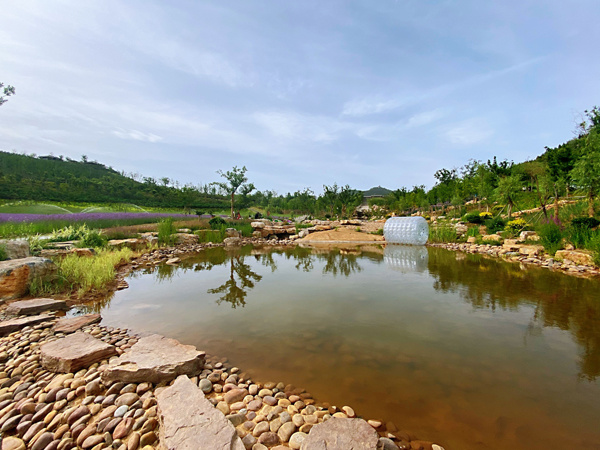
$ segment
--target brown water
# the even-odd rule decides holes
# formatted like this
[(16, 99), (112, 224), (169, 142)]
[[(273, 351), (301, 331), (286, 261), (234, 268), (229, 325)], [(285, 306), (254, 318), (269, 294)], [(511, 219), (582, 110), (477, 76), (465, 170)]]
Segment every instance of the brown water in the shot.
[(116, 293), (112, 299), (85, 308), (101, 311), (105, 324), (160, 333), (197, 346), (210, 354), (227, 356), (231, 364), (239, 366), (257, 381), (282, 381), (306, 388), (319, 401), (352, 406), (360, 416), (394, 422), (398, 428), (415, 433), (419, 438), (437, 441), (448, 450), (491, 449), (600, 449), (600, 282), (487, 259), (477, 255), (464, 255), (440, 249), (390, 246), (385, 249), (373, 246), (349, 250), (312, 250), (299, 248), (272, 252), (244, 248), (241, 252), (214, 248), (177, 266), (164, 266), (131, 275), (129, 289)]

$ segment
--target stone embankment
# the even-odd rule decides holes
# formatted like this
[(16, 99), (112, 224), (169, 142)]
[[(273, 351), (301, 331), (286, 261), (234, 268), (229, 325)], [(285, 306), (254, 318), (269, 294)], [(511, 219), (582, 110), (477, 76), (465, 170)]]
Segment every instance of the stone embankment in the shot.
[(519, 244), (507, 239), (502, 245), (498, 245), (467, 243), (429, 243), (428, 246), (449, 249), (447, 250), (458, 251), (466, 253), (475, 253), (497, 258), (501, 258), (508, 261), (533, 265), (553, 270), (560, 271), (567, 274), (581, 276), (596, 276), (600, 275), (600, 270), (594, 266), (590, 255), (583, 252), (571, 250), (563, 250), (557, 251), (554, 257), (545, 253), (543, 247), (539, 245)]
[[(77, 448), (96, 450), (209, 449), (259, 450), (288, 448), (307, 450), (321, 448), (345, 450), (408, 449), (443, 450), (438, 444), (417, 440), (411, 433), (399, 431), (378, 421), (358, 419), (352, 407), (341, 408), (318, 406), (308, 392), (280, 382), (258, 383), (248, 378), (235, 367), (227, 368), (222, 360), (207, 357), (193, 347), (157, 335), (139, 336), (122, 329), (100, 326), (98, 314), (61, 319), (46, 313), (33, 316), (20, 316), (0, 322), (0, 403), (0, 428), (3, 450), (63, 450)], [(11, 304), (13, 311), (36, 311), (34, 300)], [(42, 309), (48, 308), (48, 299), (36, 299)]]

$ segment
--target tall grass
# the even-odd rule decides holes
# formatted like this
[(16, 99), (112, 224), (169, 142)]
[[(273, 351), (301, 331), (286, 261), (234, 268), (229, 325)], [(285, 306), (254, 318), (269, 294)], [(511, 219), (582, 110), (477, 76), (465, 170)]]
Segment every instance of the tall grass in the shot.
[(447, 242), (457, 242), (457, 237), (456, 230), (450, 226), (438, 226), (434, 227), (429, 227), (429, 241), (432, 242), (442, 243)]
[(159, 222), (158, 227), (158, 241), (160, 245), (174, 245), (177, 239), (176, 232), (177, 234), (177, 230), (174, 224), (173, 218), (168, 217), (164, 219)]
[(562, 249), (563, 247), (562, 241), (563, 237), (563, 233), (559, 225), (553, 222), (549, 222), (541, 225), (537, 227), (537, 232), (540, 237), (540, 242), (544, 247), (544, 248), (549, 254), (554, 255), (556, 251)]
[(31, 295), (62, 293), (66, 291), (75, 291), (79, 297), (91, 292), (102, 292), (115, 278), (117, 266), (130, 260), (133, 253), (130, 249), (125, 248), (118, 251), (102, 250), (92, 257), (81, 256), (74, 254), (68, 255), (62, 259), (56, 261), (58, 268), (58, 277), (50, 283), (33, 283), (30, 289)]
[(0, 244), (0, 261), (4, 261), (4, 260), (8, 259), (8, 255), (5, 246), (2, 244)]

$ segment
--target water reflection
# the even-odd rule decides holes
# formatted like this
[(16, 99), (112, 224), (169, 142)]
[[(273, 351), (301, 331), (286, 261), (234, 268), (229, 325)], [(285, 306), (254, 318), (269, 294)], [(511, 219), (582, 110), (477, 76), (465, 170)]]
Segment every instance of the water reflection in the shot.
[(465, 255), (452, 252), (430, 252), (429, 271), (435, 278), (434, 289), (444, 292), (457, 292), (476, 309), (517, 311), (521, 305), (533, 306), (533, 312), (529, 320), (524, 337), (540, 335), (544, 328), (554, 328), (569, 331), (580, 346), (580, 359), (578, 366), (580, 378), (591, 381), (600, 376), (600, 305), (597, 280), (574, 277), (551, 273), (544, 269), (534, 267), (522, 269), (518, 264), (503, 263), (478, 255)]
[(384, 252), (384, 262), (391, 268), (404, 273), (411, 272), (423, 272), (427, 270), (428, 266), (428, 252), (426, 247), (422, 246), (397, 245), (392, 244), (386, 246)]

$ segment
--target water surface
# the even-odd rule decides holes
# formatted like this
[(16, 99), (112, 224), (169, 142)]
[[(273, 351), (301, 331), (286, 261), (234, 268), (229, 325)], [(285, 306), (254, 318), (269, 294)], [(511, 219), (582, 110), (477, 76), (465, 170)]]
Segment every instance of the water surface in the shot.
[(366, 246), (361, 248), (312, 250), (300, 248), (274, 251), (246, 248), (240, 250), (210, 249), (176, 267), (167, 265), (132, 274), (127, 280), (131, 288), (116, 293), (113, 298), (87, 307), (102, 313), (105, 324), (164, 334), (214, 354), (226, 356), (258, 381), (282, 381), (308, 389), (319, 401), (352, 406), (360, 416), (393, 422), (398, 428), (415, 433), (419, 438), (438, 441), (448, 450), (491, 449), (600, 449), (600, 282), (483, 258), (434, 248), (390, 246)]

